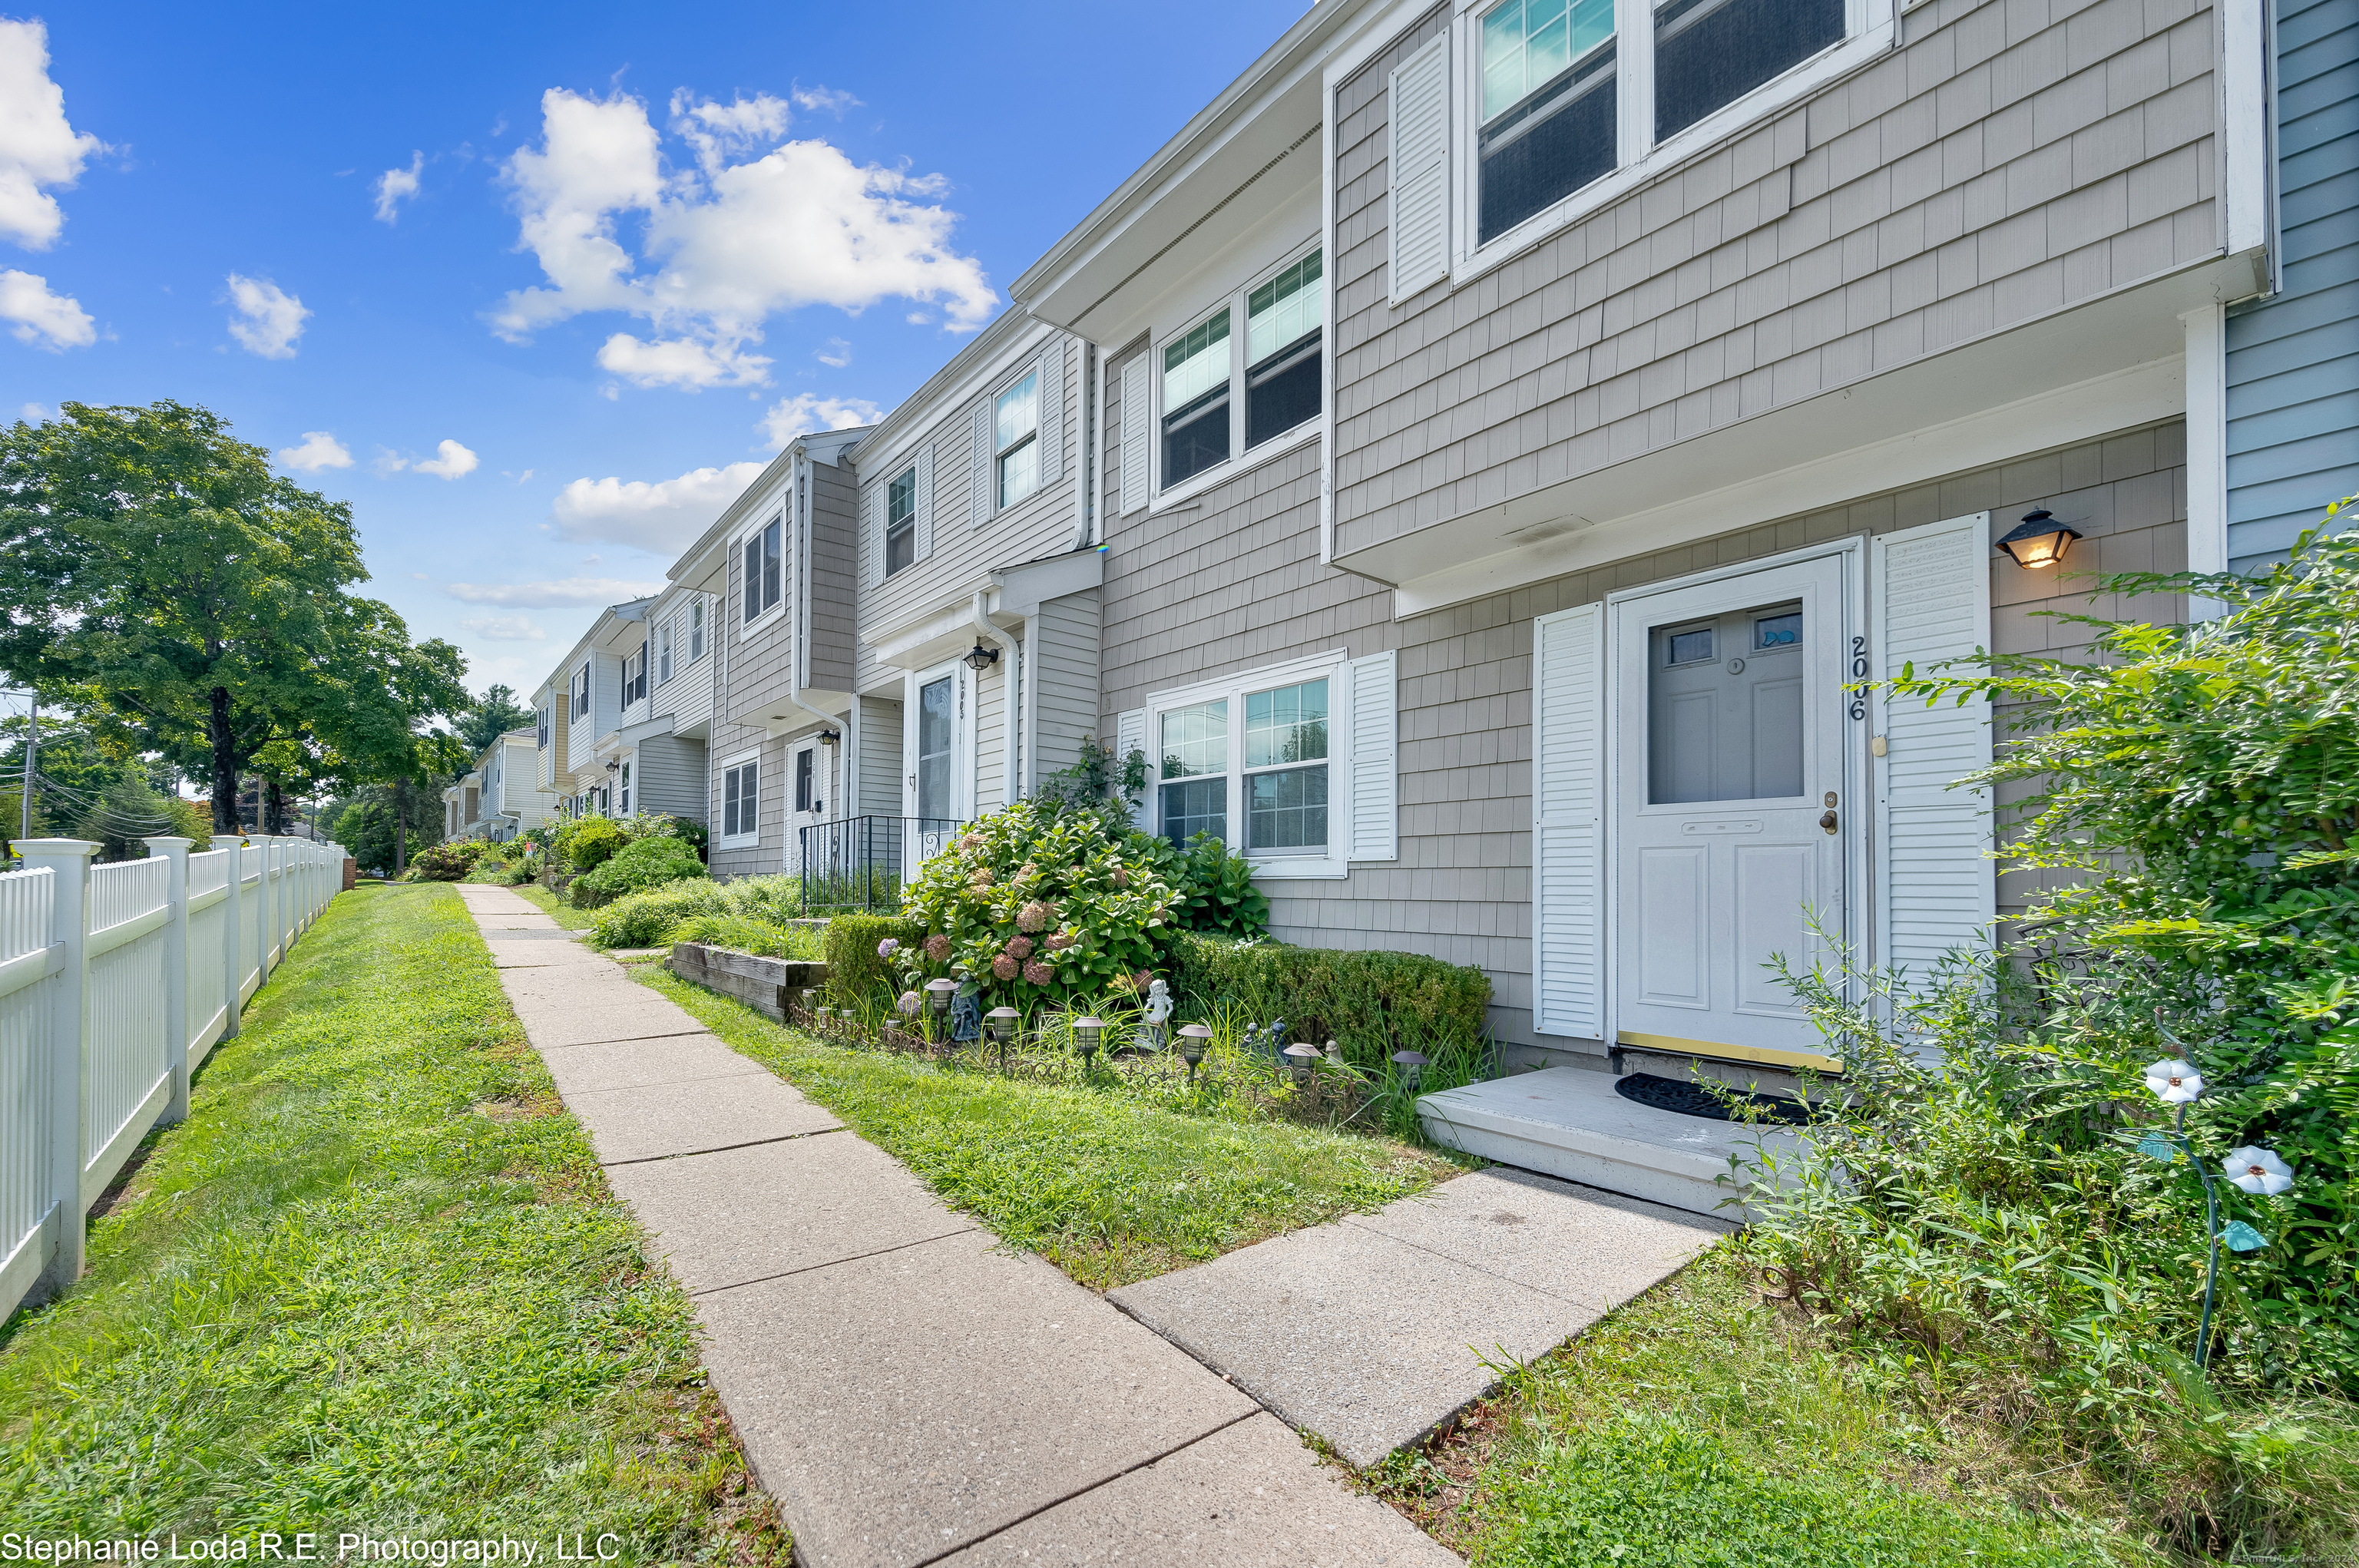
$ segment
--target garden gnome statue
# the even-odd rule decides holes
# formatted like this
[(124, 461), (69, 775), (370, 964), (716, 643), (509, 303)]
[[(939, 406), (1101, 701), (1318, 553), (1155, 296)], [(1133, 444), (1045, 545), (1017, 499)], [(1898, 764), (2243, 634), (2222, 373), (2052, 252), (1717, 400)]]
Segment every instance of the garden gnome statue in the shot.
[(979, 985), (974, 979), (962, 974), (953, 996), (951, 1012), (952, 1041), (964, 1043), (980, 1040), (982, 1032), (982, 1019), (978, 998)]
[(1161, 1051), (1164, 1046), (1168, 1021), (1173, 1009), (1166, 982), (1159, 978), (1151, 981), (1144, 1009), (1140, 1032), (1142, 1045), (1150, 1051)]

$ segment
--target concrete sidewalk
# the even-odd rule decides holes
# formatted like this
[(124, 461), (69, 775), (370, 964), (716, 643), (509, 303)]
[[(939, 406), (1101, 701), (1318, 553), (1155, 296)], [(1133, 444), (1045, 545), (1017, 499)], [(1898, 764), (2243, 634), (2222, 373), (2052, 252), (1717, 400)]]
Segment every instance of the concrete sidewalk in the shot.
[(695, 1300), (705, 1335), (704, 1358), (761, 1483), (777, 1500), (806, 1564), (1040, 1563), (1449, 1565), (1459, 1560), (1388, 1508), (1344, 1488), (1287, 1427), (1224, 1378), (1034, 1257), (1004, 1251), (893, 1160), (606, 958), (555, 936), (556, 924), (514, 890), (462, 884), (516, 1010), (610, 1176)]

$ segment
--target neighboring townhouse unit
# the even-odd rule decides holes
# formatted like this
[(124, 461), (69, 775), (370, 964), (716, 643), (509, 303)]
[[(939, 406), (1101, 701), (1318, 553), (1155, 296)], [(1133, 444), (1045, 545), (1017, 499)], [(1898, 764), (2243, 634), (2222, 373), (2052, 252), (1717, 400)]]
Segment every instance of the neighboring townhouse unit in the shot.
[(797, 866), (801, 828), (847, 814), (841, 777), (844, 717), (853, 707), (853, 646), (857, 542), (853, 478), (846, 456), (864, 430), (847, 430), (796, 438), (670, 569), (671, 593), (701, 594), (714, 618), (711, 710), (706, 741), (709, 861), (715, 876), (773, 874)]
[(556, 815), (557, 797), (538, 783), (536, 729), (521, 728), (500, 735), (483, 753), (470, 772), (442, 792), (446, 806), (445, 839), (483, 838), (496, 843), (509, 842)]
[[(664, 814), (702, 821), (707, 817), (707, 743), (711, 729), (715, 659), (706, 656), (712, 604), (709, 595), (674, 585), (652, 598), (608, 607), (591, 629), (583, 659), (592, 691), (591, 721), (597, 726), (591, 751), (597, 811), (607, 815)], [(614, 700), (611, 712), (594, 701), (601, 672), (611, 670)]]
[(848, 775), (859, 784), (844, 826), (826, 836), (832, 866), (906, 868), (908, 855), (951, 827), (1003, 806), (1078, 759), (1082, 740), (1097, 733), (1098, 594), (1103, 559), (1092, 547), (1088, 476), (1093, 359), (1086, 343), (1011, 311), (984, 332), (860, 442), (852, 461), (859, 489), (860, 545), (855, 667), (845, 729)]
[(554, 721), (544, 721), (538, 767), (543, 784), (559, 797), (560, 816), (621, 815), (617, 797), (619, 758), (600, 750), (600, 738), (618, 729), (623, 707), (624, 653), (629, 650), (627, 633), (640, 626), (636, 613), (648, 602), (641, 600), (605, 608), (535, 694), (536, 705)]
[[(2228, 450), (2219, 397), (2199, 391), (2225, 307), (2268, 289), (2274, 234), (2263, 11), (2254, 1), (1725, 0), (1691, 5), (1367, 0), (1318, 6), (1011, 289), (1026, 310), (1100, 348), (1101, 724), (1146, 751), (1155, 779), (1142, 820), (1170, 837), (1212, 830), (1249, 856), (1288, 941), (1430, 952), (1493, 975), (1495, 1029), (1522, 1059), (1590, 1066), (1636, 1057), (1677, 1073), (1692, 1054), (1753, 1068), (1824, 1062), (1822, 1042), (1766, 964), (1827, 955), (1809, 920), (1874, 964), (1923, 965), (2020, 901), (1993, 877), (1991, 802), (1947, 785), (1990, 757), (1985, 712), (1886, 702), (1853, 685), (1969, 654), (2071, 648), (2085, 634), (2035, 612), (2084, 609), (2085, 588), (1994, 547), (2035, 511), (2077, 533), (2061, 572), (2167, 570), (2227, 554), (2221, 509), (2190, 513), (2190, 449)], [(2103, 601), (2096, 609), (2174, 619), (2182, 604)], [(2322, 508), (2332, 484), (2282, 498), (2288, 516)]]

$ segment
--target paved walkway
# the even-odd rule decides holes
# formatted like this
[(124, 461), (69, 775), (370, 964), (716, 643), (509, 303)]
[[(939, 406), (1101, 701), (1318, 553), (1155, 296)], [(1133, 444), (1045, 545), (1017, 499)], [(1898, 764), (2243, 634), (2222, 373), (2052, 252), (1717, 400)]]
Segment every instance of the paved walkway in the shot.
[(967, 1219), (940, 1204), (908, 1172), (759, 1064), (736, 1054), (682, 1010), (578, 942), (512, 889), (462, 885), (520, 1019), (610, 1175), (694, 1299), (705, 1334), (704, 1358), (761, 1483), (779, 1502), (803, 1562), (815, 1566), (1021, 1563), (1452, 1565), (1455, 1557), (1383, 1505), (1346, 1490), (1279, 1421), (1222, 1376), (1036, 1258), (1000, 1250)]

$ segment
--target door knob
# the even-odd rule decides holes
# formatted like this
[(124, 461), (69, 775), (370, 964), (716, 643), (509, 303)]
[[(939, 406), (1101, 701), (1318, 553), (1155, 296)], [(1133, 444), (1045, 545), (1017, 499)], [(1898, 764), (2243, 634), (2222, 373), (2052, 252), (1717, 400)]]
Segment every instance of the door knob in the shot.
[(1828, 833), (1832, 835), (1837, 832), (1839, 827), (1839, 821), (1836, 811), (1829, 809), (1819, 820), (1819, 825)]

